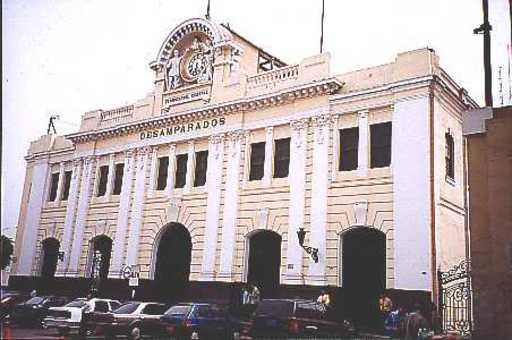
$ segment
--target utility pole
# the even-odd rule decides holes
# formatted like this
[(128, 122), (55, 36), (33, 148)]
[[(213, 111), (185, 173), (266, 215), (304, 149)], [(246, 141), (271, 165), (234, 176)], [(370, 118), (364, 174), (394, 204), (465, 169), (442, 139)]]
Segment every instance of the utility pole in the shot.
[(492, 86), (492, 79), (491, 56), (491, 41), (490, 32), (492, 29), (488, 19), (488, 0), (482, 0), (484, 21), (482, 25), (472, 31), (475, 34), (483, 34), (484, 44), (483, 43), (484, 65), (485, 89), (485, 101), (486, 107), (493, 107)]
[(210, 0), (208, 0), (207, 4), (207, 8), (205, 17), (208, 21), (210, 18)]
[(322, 6), (321, 23), (321, 29), (320, 46), (320, 54), (324, 53), (323, 52), (323, 45), (324, 27), (324, 18), (325, 0), (322, 0)]

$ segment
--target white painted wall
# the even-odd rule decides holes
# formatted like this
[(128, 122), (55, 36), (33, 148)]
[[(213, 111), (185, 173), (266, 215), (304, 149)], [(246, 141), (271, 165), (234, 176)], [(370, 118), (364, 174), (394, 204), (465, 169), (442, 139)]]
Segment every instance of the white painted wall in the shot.
[(429, 127), (429, 108), (428, 97), (406, 99), (395, 102), (392, 124), (392, 148), (393, 196), (394, 229), (395, 289), (426, 290), (431, 291), (432, 287), (431, 251), (430, 178), (430, 171), (429, 154), (430, 150)]
[(22, 241), (21, 251), (19, 255), (18, 263), (16, 267), (16, 275), (24, 275), (28, 276), (32, 274), (33, 263), (36, 257), (36, 251), (37, 233), (39, 226), (42, 206), (45, 198), (45, 185), (47, 182), (47, 178), (49, 169), (49, 165), (45, 159), (35, 164), (32, 171), (30, 196), (28, 201), (26, 218)]

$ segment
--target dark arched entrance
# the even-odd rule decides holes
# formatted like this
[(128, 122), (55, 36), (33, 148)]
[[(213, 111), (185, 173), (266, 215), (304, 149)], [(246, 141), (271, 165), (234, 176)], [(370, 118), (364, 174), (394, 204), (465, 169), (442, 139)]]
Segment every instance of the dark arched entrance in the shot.
[(263, 297), (271, 297), (276, 296), (280, 281), (281, 246), (281, 236), (274, 232), (266, 230), (258, 231), (249, 238), (249, 247), (248, 274), (247, 281), (258, 286)]
[(386, 243), (385, 234), (377, 230), (369, 228), (357, 228), (345, 234), (342, 240), (342, 249), (343, 253), (342, 260), (342, 276), (344, 295), (346, 296), (345, 309), (346, 316), (355, 321), (357, 326), (361, 328), (371, 329), (379, 326), (378, 296), (385, 290), (385, 273)]
[(184, 293), (188, 285), (189, 280), (191, 257), (192, 244), (190, 235), (188, 231), (182, 224), (176, 223), (172, 223), (165, 226), (159, 241), (157, 250), (154, 277), (159, 299), (173, 300)]
[(92, 253), (91, 266), (91, 277), (96, 274), (101, 279), (107, 279), (109, 271), (112, 247), (112, 239), (105, 235), (97, 236), (91, 240), (91, 249)]
[(41, 276), (43, 277), (50, 278), (54, 277), (57, 265), (60, 244), (58, 240), (54, 238), (48, 238), (42, 241), (42, 259)]

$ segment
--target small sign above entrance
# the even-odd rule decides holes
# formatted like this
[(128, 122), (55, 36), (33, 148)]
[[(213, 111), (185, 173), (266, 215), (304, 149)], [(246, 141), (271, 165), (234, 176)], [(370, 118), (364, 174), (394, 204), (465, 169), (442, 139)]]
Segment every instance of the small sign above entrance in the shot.
[(169, 95), (164, 98), (164, 108), (171, 106), (182, 104), (198, 100), (208, 100), (210, 96), (210, 91), (209, 87), (204, 87), (188, 92), (184, 92), (177, 94)]

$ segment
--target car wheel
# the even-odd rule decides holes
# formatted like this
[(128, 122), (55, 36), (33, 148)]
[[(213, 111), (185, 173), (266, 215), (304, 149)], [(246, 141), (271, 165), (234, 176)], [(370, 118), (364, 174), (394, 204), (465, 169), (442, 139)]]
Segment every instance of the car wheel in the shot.
[(130, 329), (129, 335), (133, 340), (137, 340), (141, 339), (141, 331), (139, 326), (137, 324)]

